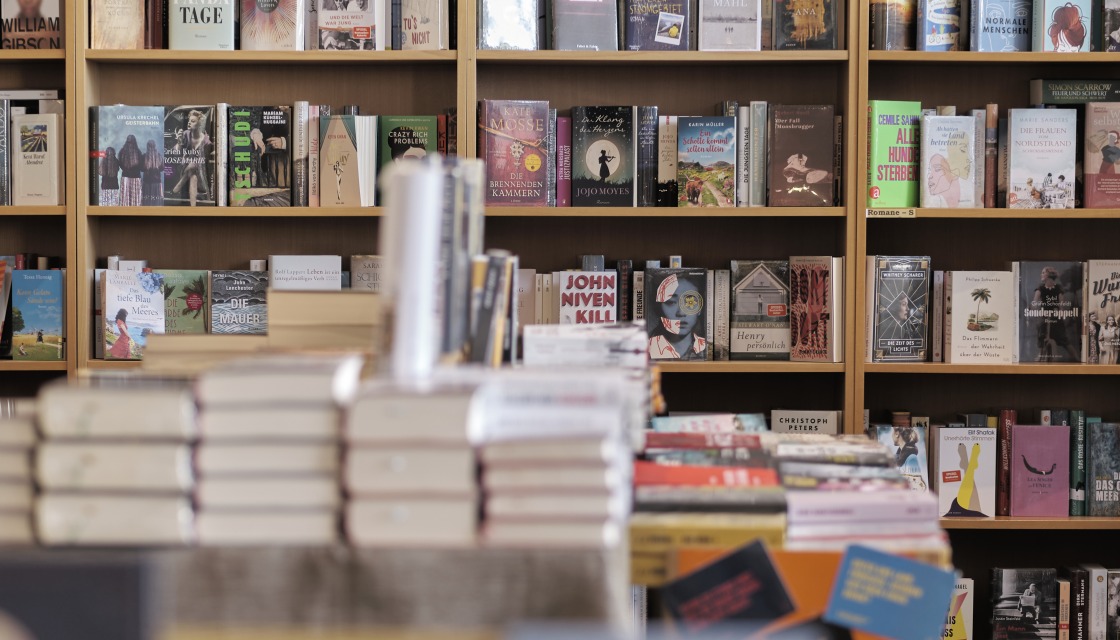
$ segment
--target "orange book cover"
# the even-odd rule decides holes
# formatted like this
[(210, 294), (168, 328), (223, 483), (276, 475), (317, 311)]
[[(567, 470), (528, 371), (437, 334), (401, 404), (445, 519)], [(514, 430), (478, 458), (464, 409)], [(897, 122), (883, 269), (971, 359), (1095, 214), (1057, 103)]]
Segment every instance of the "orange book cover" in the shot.
[(760, 468), (717, 466), (683, 465), (663, 465), (646, 461), (637, 461), (634, 465), (634, 486), (670, 485), (675, 486), (701, 486), (756, 487), (777, 486), (779, 482), (777, 471), (771, 468)]

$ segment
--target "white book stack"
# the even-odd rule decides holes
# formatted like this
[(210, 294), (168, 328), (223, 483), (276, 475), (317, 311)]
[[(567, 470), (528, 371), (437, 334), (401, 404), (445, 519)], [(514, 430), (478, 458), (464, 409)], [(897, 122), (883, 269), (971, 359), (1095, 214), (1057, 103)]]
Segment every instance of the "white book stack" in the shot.
[(195, 459), (199, 478), (197, 496), (199, 544), (206, 545), (328, 545), (338, 541), (338, 515), (341, 504), (339, 484), (339, 429), (342, 407), (350, 402), (356, 390), (363, 361), (359, 355), (300, 355), (264, 355), (231, 361), (202, 374), (196, 382), (201, 438)]
[(374, 547), (471, 547), (477, 542), (478, 504), (475, 452), (468, 438), (468, 425), (473, 413), (476, 390), (475, 385), (449, 385), (419, 390), (380, 381), (364, 389), (348, 413), (345, 436), (346, 446), (344, 481), (348, 497), (345, 526), (348, 538), (354, 545)]
[(34, 405), (29, 406), (24, 402), (8, 398), (0, 399), (0, 546), (11, 545), (27, 545), (35, 543), (31, 525), (34, 486), (30, 466), (31, 453), (36, 441), (34, 421)]
[(787, 525), (786, 548), (792, 550), (841, 550), (850, 544), (862, 544), (889, 552), (936, 552), (948, 549), (948, 540), (940, 525), (937, 498), (933, 493), (912, 491), (791, 491), (787, 493)]
[(43, 388), (38, 399), (38, 422), (43, 437), (35, 452), (35, 478), (41, 491), (35, 503), (35, 526), (39, 541), (46, 545), (130, 546), (190, 544), (194, 540), (194, 519), (190, 496), (195, 486), (191, 463), (191, 444), (195, 438), (195, 408), (188, 386), (182, 381), (110, 376), (90, 379), (78, 384), (55, 383)]

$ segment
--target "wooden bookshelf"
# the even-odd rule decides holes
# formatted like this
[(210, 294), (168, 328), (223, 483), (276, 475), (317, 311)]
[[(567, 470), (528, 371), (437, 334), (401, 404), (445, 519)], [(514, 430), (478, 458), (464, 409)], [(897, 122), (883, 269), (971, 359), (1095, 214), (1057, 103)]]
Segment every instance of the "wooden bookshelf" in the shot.
[(795, 218), (846, 217), (847, 211), (842, 207), (718, 207), (694, 209), (690, 208), (610, 207), (489, 207), (486, 211), (486, 217), (616, 217), (639, 218), (706, 218), (710, 217), (743, 218), (791, 217)]
[(659, 362), (657, 366), (665, 373), (771, 373), (775, 374), (788, 373), (843, 373), (845, 369), (842, 363), (769, 362), (763, 361), (750, 362), (746, 361), (736, 361), (730, 362), (723, 361), (719, 362)]
[[(1010, 219), (1029, 220), (1098, 219), (1120, 219), (1120, 209), (1068, 209), (1060, 210), (1038, 209), (978, 208), (943, 209), (929, 208), (912, 208), (899, 215), (899, 210), (865, 209), (865, 217), (871, 220), (951, 219)], [(893, 215), (879, 216), (875, 214), (885, 211), (897, 212)]]
[(1035, 530), (1063, 531), (1072, 530), (1096, 530), (1111, 531), (1120, 530), (1120, 518), (1096, 517), (1026, 517), (999, 516), (992, 518), (941, 518), (940, 522), (943, 529), (950, 530)]
[(1004, 375), (1052, 375), (1075, 376), (1085, 375), (1098, 376), (1113, 376), (1120, 375), (1120, 365), (1093, 365), (1073, 363), (1023, 363), (1003, 365), (980, 365), (925, 362), (927, 363), (866, 363), (864, 369), (867, 374), (881, 373), (898, 374)]

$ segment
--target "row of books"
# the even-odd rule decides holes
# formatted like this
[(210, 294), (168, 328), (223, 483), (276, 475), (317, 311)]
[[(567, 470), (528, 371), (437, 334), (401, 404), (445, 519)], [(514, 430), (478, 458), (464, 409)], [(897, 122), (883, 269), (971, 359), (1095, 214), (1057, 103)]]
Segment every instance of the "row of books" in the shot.
[(688, 51), (830, 50), (838, 48), (838, 20), (845, 10), (845, 3), (836, 1), (791, 3), (784, 0), (751, 0), (729, 3), (718, 0), (659, 0), (653, 3), (634, 0), (596, 3), (593, 7), (574, 0), (481, 0), (478, 39), (479, 49), (629, 51)]
[(227, 105), (137, 106), (90, 106), (90, 161), (89, 204), (104, 206), (373, 206), (377, 200), (376, 180), (384, 165), (403, 159), (414, 159), (437, 153), (455, 155), (454, 116), (359, 116), (357, 106), (347, 106), (341, 114), (333, 114), (330, 106), (298, 101), (292, 106), (247, 107)]
[(1114, 637), (1120, 629), (1120, 618), (1117, 614), (1116, 603), (1120, 595), (1120, 570), (1110, 569), (1094, 562), (1053, 568), (1016, 568), (996, 567), (991, 570), (991, 618), (993, 639), (1006, 639), (1026, 637), (1052, 637), (1085, 640)]
[(0, 154), (0, 205), (59, 205), (65, 203), (65, 128), (64, 124), (65, 104), (57, 90), (0, 90), (0, 137), (9, 144)]
[(456, 13), (449, 0), (365, 0), (361, 2), (347, 2), (343, 0), (284, 0), (265, 2), (253, 0), (217, 0), (203, 4), (185, 0), (96, 0), (90, 3), (90, 49), (130, 49), (296, 51), (303, 50), (423, 50), (452, 48), (451, 16)]
[(479, 157), (487, 161), (487, 206), (617, 206), (724, 207), (747, 206), (835, 206), (841, 192), (841, 119), (832, 105), (771, 105), (763, 101), (752, 101), (749, 106), (730, 100), (721, 104), (719, 117), (660, 115), (658, 106), (573, 106), (570, 116), (562, 116), (545, 101), (482, 100), (479, 110)]
[(1110, 0), (1102, 3), (1089, 0), (959, 0), (947, 3), (934, 0), (871, 0), (869, 5), (870, 37), (869, 47), (873, 50), (893, 50), (1006, 52), (1025, 51), (1070, 53), (1094, 51), (1120, 52), (1120, 7)]
[(20, 254), (22, 260), (12, 256), (0, 256), (0, 358), (21, 361), (61, 361), (65, 359), (66, 339), (65, 269), (47, 270), (48, 258), (42, 255), (36, 262), (40, 269), (27, 269), (27, 254)]

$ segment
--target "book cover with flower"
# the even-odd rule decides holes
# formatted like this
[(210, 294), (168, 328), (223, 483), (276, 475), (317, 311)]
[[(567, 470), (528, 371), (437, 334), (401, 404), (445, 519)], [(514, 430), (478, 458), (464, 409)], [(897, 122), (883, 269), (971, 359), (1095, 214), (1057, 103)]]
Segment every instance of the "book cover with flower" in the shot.
[(164, 275), (153, 272), (125, 272), (107, 269), (103, 274), (103, 338), (105, 346), (105, 359), (141, 360), (149, 334), (165, 332)]
[(209, 273), (204, 270), (161, 270), (154, 271), (164, 277), (165, 321), (165, 332), (169, 334), (205, 334), (208, 309), (208, 289)]

